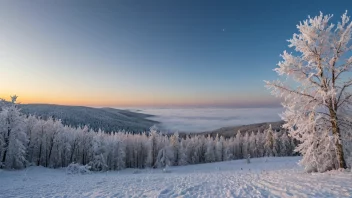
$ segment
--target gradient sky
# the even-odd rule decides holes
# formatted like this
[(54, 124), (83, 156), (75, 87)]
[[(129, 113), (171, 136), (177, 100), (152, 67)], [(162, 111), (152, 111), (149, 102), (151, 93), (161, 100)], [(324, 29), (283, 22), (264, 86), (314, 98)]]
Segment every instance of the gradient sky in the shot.
[(327, 14), (334, 14), (334, 24), (346, 9), (352, 10), (352, 1), (261, 1), (211, 1), (169, 0), (151, 1), (118, 0), (114, 1), (62, 0), (58, 1), (44, 0), (0, 0), (0, 97), (5, 98), (12, 94), (18, 94), (21, 103), (48, 103), (95, 106), (224, 106), (244, 107), (274, 106), (279, 104), (264, 87), (263, 80), (272, 80), (278, 78), (272, 70), (280, 60), (279, 54), (287, 48), (287, 41), (296, 31), (296, 24), (300, 21), (306, 19), (308, 15), (315, 16), (321, 11)]

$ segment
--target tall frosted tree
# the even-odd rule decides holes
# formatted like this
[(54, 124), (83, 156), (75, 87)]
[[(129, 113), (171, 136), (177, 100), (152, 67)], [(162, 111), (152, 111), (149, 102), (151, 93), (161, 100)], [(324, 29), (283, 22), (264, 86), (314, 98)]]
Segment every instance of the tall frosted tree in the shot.
[(280, 152), (281, 156), (288, 156), (292, 155), (291, 145), (290, 145), (291, 143), (289, 138), (286, 132), (284, 131), (280, 138), (280, 142), (281, 144), (280, 149), (281, 147)]
[(250, 155), (249, 148), (250, 144), (249, 139), (249, 132), (246, 132), (243, 138), (242, 149), (244, 159), (245, 157), (246, 159), (249, 153)]
[[(312, 18), (310, 17), (297, 25), (298, 33), (293, 34), (293, 38), (288, 40), (290, 48), (296, 50), (292, 53), (284, 51), (282, 55), (283, 61), (278, 62), (278, 68), (273, 69), (278, 75), (295, 81), (294, 86), (290, 86), (287, 81), (279, 80), (271, 82), (265, 81), (267, 86), (272, 92), (272, 94), (283, 99), (283, 105), (286, 111), (282, 114), (282, 118), (286, 123), (282, 126), (287, 129), (293, 137), (300, 140), (302, 144), (311, 139), (313, 131), (306, 125), (313, 121), (319, 125), (319, 131), (315, 131), (318, 139), (330, 138), (334, 143), (334, 149), (336, 153), (338, 164), (337, 168), (346, 168), (346, 165), (342, 140), (342, 135), (347, 129), (351, 127), (348, 115), (348, 111), (352, 103), (352, 95), (350, 91), (352, 80), (344, 75), (351, 70), (352, 64), (352, 58), (351, 54), (352, 48), (351, 42), (352, 24), (346, 10), (346, 13), (342, 15), (341, 20), (335, 25), (329, 22), (333, 15), (320, 15)], [(302, 153), (309, 154), (307, 150), (300, 150)], [(314, 118), (309, 119), (310, 115)]]
[(265, 138), (265, 142), (264, 147), (266, 157), (267, 156), (273, 156), (274, 139), (274, 130), (273, 132), (272, 127), (270, 124), (268, 129), (264, 131)]
[(177, 165), (179, 159), (181, 158), (180, 153), (179, 136), (178, 132), (174, 133), (170, 138), (170, 142), (172, 151), (174, 154), (172, 165)]
[(241, 141), (243, 141), (243, 137), (241, 132), (239, 131), (241, 130), (239, 130), (236, 135), (235, 138), (234, 145), (235, 143), (235, 158), (238, 159), (242, 159), (243, 157), (242, 146), (243, 142)]
[(264, 147), (265, 143), (264, 133), (260, 132), (260, 130), (257, 131), (259, 132), (257, 132), (255, 140), (256, 140), (256, 144), (258, 153), (257, 152), (258, 157), (262, 157), (265, 156), (265, 151)]
[(273, 152), (274, 156), (280, 156), (281, 148), (280, 136), (279, 135), (280, 133), (279, 132), (275, 132), (273, 135), (273, 141), (274, 139), (273, 143), (274, 141), (273, 146)]
[(17, 95), (10, 98), (12, 99), (11, 103), (6, 105), (2, 107), (2, 110), (0, 114), (0, 135), (4, 137), (2, 137), (2, 141), (1, 158), (0, 165), (5, 167), (9, 169), (12, 168), (19, 169), (25, 167), (27, 162), (26, 157), (27, 146), (28, 140), (27, 135), (25, 131), (25, 125), (24, 118), (21, 114), (16, 104)]
[(249, 149), (251, 157), (258, 157), (258, 147), (256, 141), (256, 136), (254, 132), (252, 130), (252, 132), (249, 138)]
[(157, 165), (156, 163), (158, 154), (159, 152), (160, 143), (160, 139), (159, 135), (157, 131), (157, 127), (156, 126), (152, 126), (150, 129), (149, 142), (149, 150), (147, 162), (147, 165), (152, 167), (156, 167)]
[(97, 134), (93, 137), (93, 159), (91, 162), (92, 168), (95, 170), (101, 171), (105, 171), (107, 168), (107, 158), (106, 160), (107, 152), (107, 146), (105, 142), (105, 138), (103, 133), (100, 129)]

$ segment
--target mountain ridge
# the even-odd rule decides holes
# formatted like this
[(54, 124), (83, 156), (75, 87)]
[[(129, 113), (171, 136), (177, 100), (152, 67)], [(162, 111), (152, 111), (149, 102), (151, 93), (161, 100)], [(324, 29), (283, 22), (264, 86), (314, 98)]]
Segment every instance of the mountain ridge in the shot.
[(99, 108), (80, 106), (74, 106), (51, 104), (19, 104), (22, 113), (29, 115), (29, 114), (41, 117), (45, 119), (49, 117), (53, 117), (62, 120), (63, 124), (76, 127), (81, 126), (87, 125), (91, 128), (95, 130), (101, 129), (107, 132), (116, 132), (122, 130), (132, 132), (141, 132), (148, 131), (150, 127), (154, 125), (159, 123), (159, 122), (147, 119), (148, 117), (152, 117), (153, 115), (138, 113), (127, 110), (116, 109), (107, 107)]

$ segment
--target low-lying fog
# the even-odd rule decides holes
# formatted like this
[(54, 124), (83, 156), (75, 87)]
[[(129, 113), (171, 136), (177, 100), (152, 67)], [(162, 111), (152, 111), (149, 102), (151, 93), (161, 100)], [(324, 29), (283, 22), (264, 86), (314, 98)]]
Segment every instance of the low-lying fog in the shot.
[(235, 126), (256, 123), (275, 121), (280, 121), (280, 116), (278, 115), (282, 112), (282, 108), (150, 108), (146, 109), (139, 109), (138, 112), (143, 113), (150, 114), (155, 116), (148, 118), (157, 121), (161, 123), (159, 127), (170, 132), (180, 131), (181, 132), (198, 132), (209, 131), (228, 126)]

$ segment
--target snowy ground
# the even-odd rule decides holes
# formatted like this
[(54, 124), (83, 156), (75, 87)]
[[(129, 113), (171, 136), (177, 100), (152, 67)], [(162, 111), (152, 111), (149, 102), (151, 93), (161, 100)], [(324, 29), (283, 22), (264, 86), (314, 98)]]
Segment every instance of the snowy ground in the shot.
[(88, 175), (66, 175), (64, 169), (50, 169), (39, 167), (31, 167), (25, 170), (17, 171), (6, 171), (0, 170), (0, 197), (213, 197), (318, 197), (352, 197), (352, 173), (335, 171), (322, 174), (307, 174), (297, 165), (298, 157), (285, 157), (281, 158), (264, 158), (252, 159), (252, 164), (246, 164), (244, 160), (231, 161), (216, 163), (170, 168), (171, 173), (164, 173), (160, 170), (143, 170), (135, 175), (136, 169), (127, 169), (119, 172), (95, 173)]

